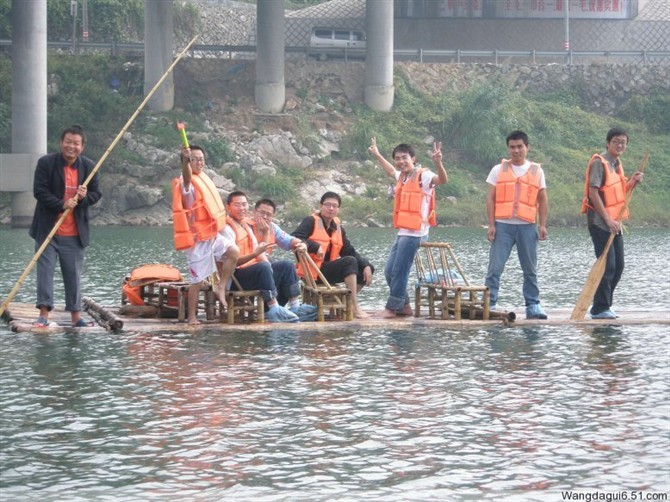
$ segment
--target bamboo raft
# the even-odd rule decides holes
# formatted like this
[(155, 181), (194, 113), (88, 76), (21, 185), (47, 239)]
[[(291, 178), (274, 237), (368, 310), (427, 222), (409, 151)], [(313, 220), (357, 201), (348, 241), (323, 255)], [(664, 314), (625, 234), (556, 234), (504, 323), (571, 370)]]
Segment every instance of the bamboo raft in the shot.
[[(631, 310), (619, 310), (620, 318), (613, 320), (592, 320), (574, 321), (570, 320), (571, 309), (548, 310), (548, 320), (525, 320), (523, 311), (506, 313), (493, 313), (496, 317), (488, 320), (463, 318), (459, 320), (409, 316), (390, 319), (383, 318), (375, 312), (367, 312), (372, 316), (368, 319), (347, 321), (337, 320), (321, 322), (281, 323), (253, 322), (238, 324), (221, 323), (218, 319), (207, 321), (202, 319), (200, 325), (193, 327), (175, 318), (164, 318), (146, 317), (156, 313), (150, 308), (140, 308), (129, 314), (121, 307), (106, 307), (89, 298), (84, 298), (85, 313), (82, 317), (95, 323), (94, 327), (75, 328), (71, 326), (69, 313), (63, 310), (63, 305), (57, 306), (51, 313), (49, 319), (58, 325), (40, 328), (31, 326), (38, 314), (34, 304), (22, 303), (10, 303), (9, 307), (3, 315), (3, 319), (12, 331), (47, 334), (67, 332), (88, 333), (126, 332), (137, 333), (152, 333), (260, 331), (322, 331), (368, 329), (401, 329), (410, 331), (416, 328), (423, 327), (450, 329), (462, 329), (482, 327), (507, 326), (521, 327), (562, 325), (567, 326), (647, 325), (654, 324), (670, 325), (670, 315), (666, 312), (646, 312)], [(510, 320), (511, 314), (517, 314), (515, 320)]]

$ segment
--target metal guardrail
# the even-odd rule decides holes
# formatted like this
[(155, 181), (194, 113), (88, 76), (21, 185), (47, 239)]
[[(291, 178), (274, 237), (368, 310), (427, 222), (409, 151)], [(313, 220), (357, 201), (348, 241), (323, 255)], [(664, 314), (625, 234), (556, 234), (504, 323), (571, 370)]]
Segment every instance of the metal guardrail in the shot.
[[(427, 60), (436, 61), (447, 59), (461, 63), (465, 59), (475, 59), (479, 58), (494, 59), (496, 66), (500, 59), (519, 58), (530, 58), (534, 65), (538, 59), (563, 59), (568, 64), (572, 64), (575, 59), (584, 58), (619, 58), (624, 60), (648, 63), (648, 62), (661, 60), (670, 64), (670, 51), (542, 51), (470, 50), (398, 49), (394, 51), (394, 60), (412, 60), (422, 62)], [(76, 44), (66, 41), (49, 41), (46, 46), (50, 49), (68, 50), (75, 52), (82, 50), (109, 50), (112, 55), (117, 55), (122, 52), (144, 52), (144, 43), (98, 42), (76, 42)], [(256, 53), (256, 45), (223, 45), (201, 44), (192, 46), (190, 53), (226, 53), (232, 58), (234, 53)], [(360, 50), (330, 48), (328, 52), (329, 57), (338, 56), (344, 58), (360, 56)], [(316, 56), (318, 52), (306, 46), (286, 46), (285, 53), (299, 53)], [(0, 47), (7, 47), (12, 45), (12, 40), (0, 39)]]

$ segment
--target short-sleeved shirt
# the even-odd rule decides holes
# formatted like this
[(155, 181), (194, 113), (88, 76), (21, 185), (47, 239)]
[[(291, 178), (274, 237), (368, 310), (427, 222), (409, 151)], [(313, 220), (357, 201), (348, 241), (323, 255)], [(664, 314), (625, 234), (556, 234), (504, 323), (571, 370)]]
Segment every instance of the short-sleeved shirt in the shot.
[[(487, 183), (496, 187), (497, 182), (502, 166), (502, 164), (498, 164), (492, 168), (486, 180)], [(526, 160), (523, 165), (519, 166), (512, 164), (513, 173), (517, 177), (522, 177), (527, 173), (531, 165), (530, 161)], [(517, 217), (513, 217), (508, 219), (496, 219), (496, 221), (511, 224), (533, 224)], [(545, 176), (543, 170), (539, 164), (537, 164), (539, 168), (538, 172), (539, 174), (539, 189), (546, 189), (546, 185)]]

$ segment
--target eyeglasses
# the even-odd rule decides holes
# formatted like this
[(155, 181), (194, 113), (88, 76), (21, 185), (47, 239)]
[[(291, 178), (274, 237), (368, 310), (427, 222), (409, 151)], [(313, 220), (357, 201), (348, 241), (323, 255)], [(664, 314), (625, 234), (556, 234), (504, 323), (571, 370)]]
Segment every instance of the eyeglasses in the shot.
[(612, 140), (609, 142), (617, 146), (627, 146), (627, 140)]
[(205, 159), (201, 157), (191, 157), (191, 161), (195, 163), (205, 163)]
[(333, 203), (323, 203), (322, 206), (326, 208), (333, 209), (337, 209), (339, 208), (339, 204)]

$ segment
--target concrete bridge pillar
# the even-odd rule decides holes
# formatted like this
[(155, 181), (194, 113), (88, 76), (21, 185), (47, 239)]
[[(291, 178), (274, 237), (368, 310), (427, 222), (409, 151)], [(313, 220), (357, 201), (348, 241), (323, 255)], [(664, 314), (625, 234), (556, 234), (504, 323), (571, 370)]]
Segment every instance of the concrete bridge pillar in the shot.
[(12, 191), (11, 200), (11, 226), (16, 227), (29, 227), (32, 219), (35, 203), (32, 193), (32, 183), (35, 164), (32, 160), (36, 157), (46, 153), (47, 143), (47, 0), (12, 0), (12, 153), (17, 154), (32, 154), (9, 156), (10, 162), (3, 162), (3, 177), (9, 177), (11, 182), (17, 179), (16, 175), (23, 180), (19, 191)]
[(376, 111), (390, 111), (393, 105), (394, 98), (393, 75), (393, 0), (366, 0), (366, 30), (367, 34), (366, 53), (365, 76), (364, 101), (369, 108)]
[[(172, 62), (173, 46), (173, 7), (171, 1), (159, 0), (145, 0), (145, 37), (144, 41), (145, 47), (145, 74), (144, 92), (145, 96), (160, 79)], [(162, 112), (171, 110), (174, 105), (174, 86), (172, 73), (170, 73), (146, 105), (154, 111)]]
[(257, 43), (255, 101), (257, 106), (263, 111), (269, 113), (278, 113), (282, 111), (285, 103), (285, 77), (284, 0), (264, 0), (257, 3)]

